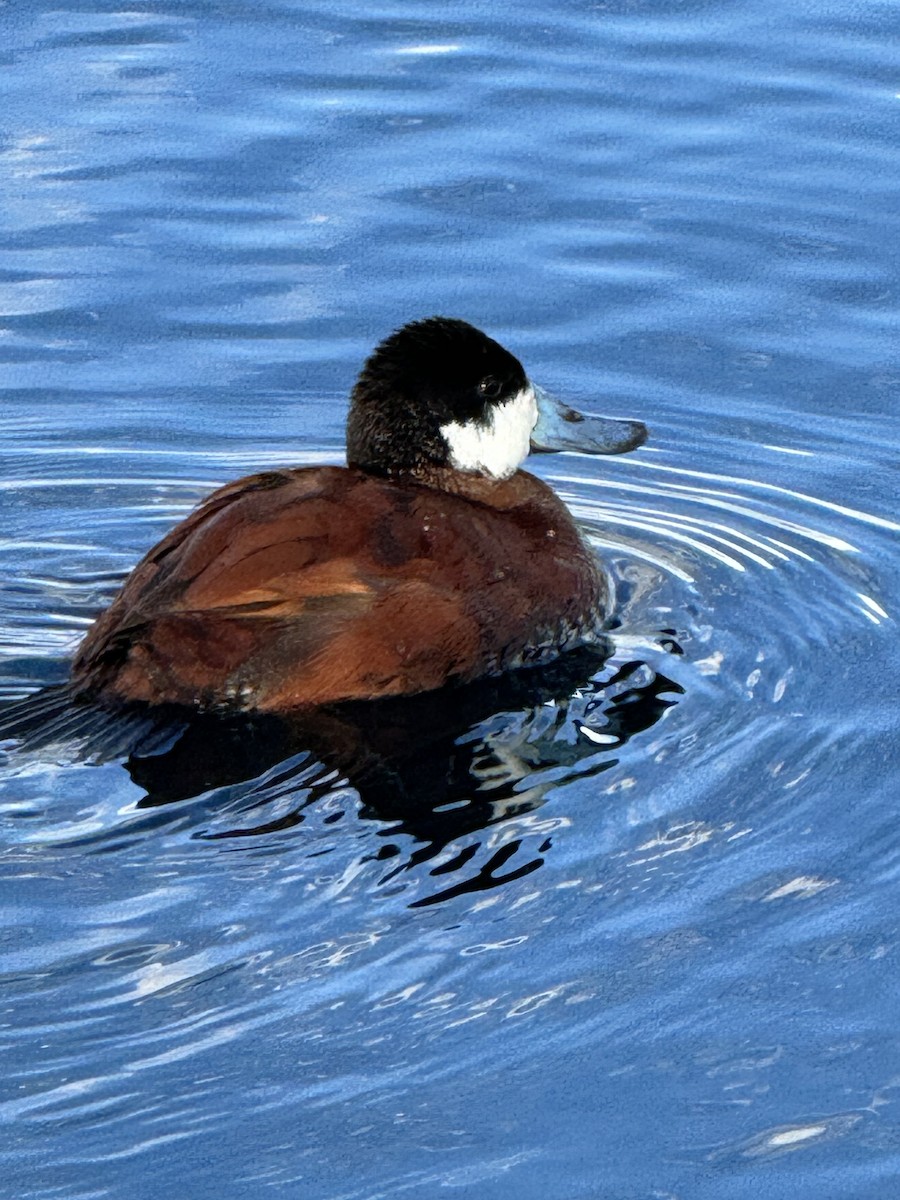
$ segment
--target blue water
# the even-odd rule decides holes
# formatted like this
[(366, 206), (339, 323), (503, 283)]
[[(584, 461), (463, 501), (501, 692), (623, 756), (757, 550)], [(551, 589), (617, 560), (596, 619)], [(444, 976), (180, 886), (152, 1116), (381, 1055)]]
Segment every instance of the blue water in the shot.
[(577, 513), (620, 583), (621, 619), (610, 663), (573, 696), (481, 716), (459, 745), (466, 776), (448, 812), (391, 814), (302, 744), (249, 776), (154, 804), (121, 760), (60, 743), (29, 751), (10, 742), (0, 770), (0, 1117), (0, 1193), (16, 1200), (284, 1195), (322, 1200), (468, 1195), (483, 1200), (888, 1200), (900, 1187), (898, 692), (898, 119), (897, 6), (889, 2), (542, 0), (536, 4), (209, 0), (12, 0), (0, 8), (0, 359), (0, 698), (10, 701), (62, 680), (76, 641), (140, 555), (216, 483), (264, 465), (340, 460), (347, 391), (368, 349), (404, 320), (437, 312), (468, 318), (515, 351), (535, 380), (575, 405), (646, 420), (653, 438), (635, 455), (604, 461), (569, 454), (535, 462)]

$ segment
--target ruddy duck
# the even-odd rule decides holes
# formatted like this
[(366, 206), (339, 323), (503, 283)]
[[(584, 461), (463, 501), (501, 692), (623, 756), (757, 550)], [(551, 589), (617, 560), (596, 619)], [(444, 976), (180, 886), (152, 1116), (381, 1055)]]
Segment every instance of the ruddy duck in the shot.
[(141, 560), (110, 607), (89, 630), (72, 666), (75, 693), (107, 703), (171, 704), (209, 710), (282, 712), (350, 700), (414, 694), (540, 662), (598, 640), (612, 604), (608, 579), (561, 501), (544, 482), (519, 469), (530, 450), (582, 449), (595, 454), (632, 450), (647, 438), (641, 423), (586, 417), (556, 405), (533, 387), (516, 357), (465, 321), (436, 317), (408, 324), (384, 340), (366, 362), (352, 393), (347, 429), (347, 466), (283, 469), (250, 476), (217, 490)]

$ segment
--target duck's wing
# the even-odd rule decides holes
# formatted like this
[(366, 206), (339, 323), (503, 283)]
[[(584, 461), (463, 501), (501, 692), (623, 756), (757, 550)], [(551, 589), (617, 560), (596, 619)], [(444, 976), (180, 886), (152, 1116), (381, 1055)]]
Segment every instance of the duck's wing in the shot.
[[(475, 634), (452, 591), (430, 575), (418, 544), (405, 545), (392, 508), (393, 492), (357, 473), (335, 468), (313, 468), (254, 476), (220, 490), (156, 546), (137, 567), (110, 608), (90, 630), (73, 664), (73, 680), (82, 690), (117, 700), (277, 708), (408, 689), (410, 673), (440, 682), (453, 672), (459, 653), (469, 654)], [(379, 529), (391, 529), (383, 549), (390, 563), (380, 551)], [(420, 646), (432, 657), (423, 664)]]
[(321, 603), (344, 595), (363, 596), (373, 589), (359, 577), (359, 558), (370, 517), (359, 512), (357, 492), (365, 491), (365, 481), (349, 471), (333, 468), (315, 468), (281, 473), (277, 478), (251, 477), (250, 486), (214, 495), (194, 526), (184, 530), (171, 547), (164, 542), (144, 560), (155, 571), (152, 583), (140, 585), (144, 603), (167, 613), (222, 613), (237, 618), (295, 616), (313, 599)]

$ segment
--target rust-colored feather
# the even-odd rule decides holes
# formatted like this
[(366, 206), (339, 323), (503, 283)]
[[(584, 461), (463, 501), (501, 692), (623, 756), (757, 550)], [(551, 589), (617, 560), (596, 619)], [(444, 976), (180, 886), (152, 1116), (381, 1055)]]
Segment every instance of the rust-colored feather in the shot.
[(88, 633), (72, 668), (77, 688), (105, 699), (281, 710), (334, 701), (421, 691), (515, 666), (555, 637), (564, 644), (573, 631), (590, 632), (606, 599), (603, 579), (563, 505), (547, 486), (522, 471), (506, 482), (448, 475), (439, 484), (391, 481), (345, 468), (307, 468), (256, 475), (217, 491), (143, 559), (111, 606)]

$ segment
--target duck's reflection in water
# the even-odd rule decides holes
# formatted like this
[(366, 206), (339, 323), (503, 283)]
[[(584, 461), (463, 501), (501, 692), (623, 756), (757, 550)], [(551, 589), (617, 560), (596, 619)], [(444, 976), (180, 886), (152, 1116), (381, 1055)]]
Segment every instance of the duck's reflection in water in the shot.
[[(152, 753), (132, 753), (125, 764), (135, 783), (145, 792), (140, 807), (160, 806), (228, 788), (228, 824), (197, 835), (209, 839), (257, 839), (303, 823), (312, 807), (348, 784), (359, 795), (359, 816), (381, 822), (384, 841), (374, 858), (386, 862), (382, 885), (423, 864), (441, 887), (413, 903), (421, 905), (506, 883), (539, 868), (550, 843), (546, 836), (534, 852), (523, 851), (522, 838), (473, 837), (496, 822), (536, 810), (554, 786), (613, 768), (619, 750), (630, 738), (654, 724), (684, 689), (643, 660), (608, 663), (602, 650), (571, 652), (547, 667), (525, 670), (473, 685), (402, 698), (344, 704), (293, 716), (196, 717), (177, 728), (164, 748)], [(230, 824), (239, 812), (240, 828)]]

